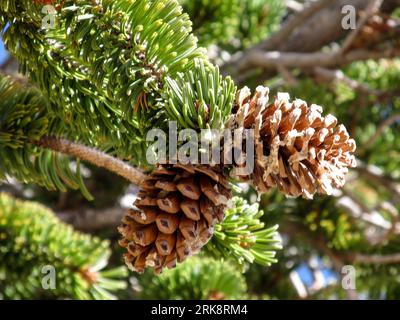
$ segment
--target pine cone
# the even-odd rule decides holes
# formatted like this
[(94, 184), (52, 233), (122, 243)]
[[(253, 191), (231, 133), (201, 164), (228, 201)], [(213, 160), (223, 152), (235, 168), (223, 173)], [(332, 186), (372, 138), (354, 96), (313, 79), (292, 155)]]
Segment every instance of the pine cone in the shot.
[(349, 138), (346, 128), (342, 125), (337, 126), (337, 120), (333, 115), (322, 116), (322, 107), (315, 105), (307, 106), (306, 102), (298, 99), (290, 103), (288, 94), (280, 93), (272, 104), (268, 104), (269, 89), (259, 85), (254, 96), (252, 98), (250, 90), (246, 87), (238, 91), (235, 108), (236, 112), (227, 125), (234, 129), (241, 128), (254, 129), (255, 162), (253, 172), (242, 176), (235, 168), (231, 174), (236, 178), (243, 180), (252, 180), (258, 191), (265, 192), (275, 185), (282, 192), (291, 196), (302, 196), (309, 199), (317, 192), (331, 195), (333, 187), (339, 188), (343, 186), (345, 182), (344, 176), (348, 171), (348, 167), (353, 167), (357, 164), (355, 158), (352, 154), (356, 147), (355, 141)]
[(134, 204), (136, 208), (128, 211), (122, 220), (123, 224), (118, 229), (123, 237), (119, 244), (128, 251), (124, 256), (126, 264), (134, 271), (141, 273), (148, 267), (153, 267), (156, 273), (160, 273), (164, 267), (171, 268), (175, 267), (176, 262), (182, 262), (188, 257), (199, 252), (212, 236), (215, 223), (223, 221), (224, 215), (224, 210), (228, 201), (231, 197), (229, 183), (219, 170), (209, 166), (176, 164), (176, 165), (161, 166), (152, 172), (151, 176), (141, 184), (138, 198)]

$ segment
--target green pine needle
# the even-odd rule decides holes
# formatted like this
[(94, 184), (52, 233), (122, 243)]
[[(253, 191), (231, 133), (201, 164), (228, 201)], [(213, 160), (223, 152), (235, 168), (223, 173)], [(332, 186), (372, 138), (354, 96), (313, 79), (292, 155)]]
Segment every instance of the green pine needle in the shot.
[(232, 259), (238, 264), (243, 266), (246, 262), (251, 263), (255, 262), (262, 265), (268, 266), (277, 261), (274, 257), (276, 250), (282, 249), (279, 235), (277, 231), (278, 225), (266, 228), (263, 223), (259, 220), (263, 214), (263, 211), (259, 211), (257, 203), (252, 205), (247, 204), (246, 200), (239, 197), (235, 197), (231, 200), (232, 206), (225, 210), (225, 218), (223, 222), (215, 226), (215, 233), (212, 239), (205, 248), (207, 252), (216, 257), (223, 257), (227, 259)]
[(179, 73), (176, 79), (166, 78), (168, 103), (165, 107), (171, 119), (176, 121), (184, 128), (191, 128), (196, 130), (209, 128), (214, 129), (223, 129), (226, 122), (231, 113), (236, 91), (236, 88), (231, 77), (222, 78), (218, 68), (200, 59), (194, 59), (194, 68), (184, 73)]
[(68, 187), (74, 189), (80, 188), (87, 198), (92, 199), (86, 188), (79, 173), (79, 163), (75, 173), (70, 169), (71, 162), (69, 158), (54, 152), (35, 147), (33, 143), (52, 130), (50, 126), (54, 119), (46, 110), (47, 101), (36, 88), (23, 85), (6, 77), (0, 75), (0, 180), (13, 177), (24, 183), (35, 183), (43, 186), (50, 190), (66, 191)]
[[(121, 279), (127, 275), (127, 271), (125, 267), (102, 271), (107, 264), (110, 253), (108, 242), (74, 231), (72, 227), (63, 223), (48, 209), (33, 202), (16, 200), (5, 194), (0, 194), (0, 296), (4, 299), (68, 298), (77, 299), (113, 299), (111, 292), (125, 288), (126, 283)], [(50, 289), (43, 288), (43, 282), (49, 284), (44, 277), (49, 274), (44, 267), (47, 266), (55, 267), (55, 289)]]
[(140, 293), (141, 298), (148, 299), (165, 299), (178, 300), (193, 299), (197, 300), (204, 299), (244, 299), (246, 296), (246, 283), (242, 274), (233, 266), (230, 263), (201, 256), (202, 257), (192, 257), (183, 263), (178, 265), (175, 269), (164, 271), (160, 276), (156, 277), (151, 274), (146, 274), (139, 279), (142, 289)]

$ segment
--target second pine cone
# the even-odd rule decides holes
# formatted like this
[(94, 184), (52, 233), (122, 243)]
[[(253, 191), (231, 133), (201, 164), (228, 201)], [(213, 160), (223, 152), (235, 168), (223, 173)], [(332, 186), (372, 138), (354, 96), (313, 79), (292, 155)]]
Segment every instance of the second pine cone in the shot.
[(190, 165), (177, 164), (160, 166), (151, 173), (150, 177), (141, 184), (138, 199), (134, 202), (135, 208), (128, 211), (122, 220), (122, 224), (118, 229), (123, 237), (119, 242), (121, 246), (127, 249), (124, 258), (129, 268), (141, 274), (148, 267), (152, 267), (156, 273), (160, 273), (164, 267), (173, 268), (177, 262), (182, 262), (188, 257), (199, 252), (202, 247), (209, 241), (213, 234), (213, 228), (215, 224), (222, 221), (224, 217), (224, 210), (231, 195), (229, 184), (220, 170), (216, 167), (200, 165)]

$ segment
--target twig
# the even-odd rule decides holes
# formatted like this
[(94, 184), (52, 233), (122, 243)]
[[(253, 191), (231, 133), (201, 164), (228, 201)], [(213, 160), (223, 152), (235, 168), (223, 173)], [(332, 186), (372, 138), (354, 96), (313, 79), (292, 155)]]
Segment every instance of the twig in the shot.
[(344, 55), (341, 55), (336, 52), (297, 53), (273, 51), (267, 52), (260, 50), (255, 50), (249, 53), (237, 62), (235, 68), (239, 73), (249, 69), (258, 67), (266, 69), (275, 69), (279, 66), (283, 66), (289, 68), (303, 68), (326, 67), (335, 67), (347, 65), (355, 61), (359, 61), (371, 59), (392, 58), (400, 55), (400, 50), (396, 49), (393, 49), (380, 52), (374, 51), (369, 51), (362, 49), (351, 51)]
[(352, 261), (351, 262), (355, 263), (364, 264), (376, 264), (380, 265), (385, 264), (396, 264), (400, 263), (400, 253), (393, 254), (387, 255), (368, 255), (356, 253), (357, 254), (350, 255), (348, 259)]
[(280, 225), (280, 229), (282, 233), (285, 233), (294, 238), (299, 238), (307, 243), (321, 253), (322, 253), (329, 257), (331, 261), (333, 267), (336, 272), (340, 273), (342, 268), (345, 264), (344, 257), (338, 254), (329, 248), (324, 238), (320, 235), (310, 231), (309, 229), (302, 224), (290, 221), (286, 221)]
[[(298, 13), (291, 15), (286, 23), (275, 33), (269, 38), (257, 45), (237, 53), (221, 66), (221, 72), (236, 79), (240, 76), (243, 78), (243, 72), (248, 71), (252, 68), (258, 68), (258, 64), (253, 64), (250, 57), (253, 53), (258, 51), (256, 56), (264, 51), (302, 53), (313, 53), (318, 52), (322, 48), (345, 37), (348, 32), (341, 27), (341, 20), (344, 18), (340, 8), (345, 4), (351, 5), (359, 10), (366, 10), (368, 2), (364, 0), (340, 0), (336, 1), (325, 1), (325, 5), (320, 1), (317, 2)], [(382, 6), (382, 12), (389, 14), (398, 6), (398, 0), (385, 0)], [(272, 65), (267, 68), (264, 74), (263, 80), (275, 76), (277, 68)], [(305, 19), (300, 16), (306, 13), (313, 13), (309, 17)], [(245, 65), (243, 60), (247, 61), (248, 70)], [(371, 57), (377, 59), (377, 53)], [(238, 67), (244, 65), (244, 68), (239, 70)], [(285, 38), (286, 33), (291, 36)], [(321, 7), (317, 10), (319, 8), (314, 5), (321, 5)], [(341, 55), (339, 50), (335, 52)], [(315, 57), (311, 55), (311, 61)], [(295, 63), (291, 67), (297, 67)], [(387, 57), (386, 53), (383, 57)], [(311, 67), (314, 67), (311, 62)]]
[(347, 195), (342, 196), (337, 199), (337, 206), (344, 209), (352, 218), (360, 220), (372, 226), (377, 227), (386, 231), (391, 229), (391, 224), (382, 218), (378, 211), (371, 211), (350, 193), (345, 194)]
[(373, 95), (380, 97), (388, 94), (388, 92), (381, 90), (376, 90), (370, 87), (366, 84), (362, 83), (348, 77), (340, 70), (333, 70), (321, 67), (317, 67), (312, 70), (316, 76), (324, 81), (338, 81), (342, 82), (351, 88), (358, 91), (362, 93)]
[(366, 165), (358, 160), (357, 167), (353, 169), (363, 177), (364, 177), (367, 182), (373, 184), (376, 189), (377, 185), (382, 187), (390, 191), (391, 196), (392, 200), (395, 204), (400, 204), (400, 185), (398, 181), (390, 176), (385, 175), (382, 170), (378, 167), (373, 165)]
[(399, 219), (400, 219), (398, 210), (397, 209), (392, 203), (386, 201), (379, 204), (379, 209), (380, 209), (388, 213), (389, 213), (391, 221), (391, 228), (384, 233), (381, 237), (377, 243), (379, 245), (384, 245), (394, 236), (399, 233)]
[(400, 121), (400, 113), (396, 113), (391, 116), (381, 123), (376, 130), (373, 136), (364, 144), (360, 150), (360, 152), (368, 149), (375, 144), (376, 141), (384, 131), (384, 130), (392, 125), (398, 121)]
[(298, 80), (295, 77), (285, 66), (279, 65), (278, 64), (277, 69), (282, 76), (282, 77), (285, 81), (285, 82), (291, 86), (295, 86), (298, 84)]
[(343, 43), (340, 49), (340, 54), (342, 54), (346, 53), (348, 49), (349, 49), (362, 28), (371, 16), (377, 12), (381, 6), (383, 2), (383, 0), (371, 0), (362, 17), (358, 22), (356, 28), (357, 29), (352, 30), (346, 38)]
[(347, 263), (370, 264), (395, 264), (400, 263), (400, 253), (384, 255), (373, 254), (369, 255), (356, 252), (348, 253), (335, 251), (328, 247), (324, 239), (319, 235), (298, 223), (288, 222), (287, 220), (280, 230), (283, 230), (291, 236), (296, 237), (300, 237), (307, 242), (318, 251), (328, 256), (331, 260), (333, 267), (340, 274), (343, 266)]
[(123, 177), (132, 183), (138, 185), (147, 177), (141, 171), (124, 162), (98, 150), (88, 147), (78, 143), (72, 142), (66, 139), (47, 136), (34, 143), (35, 145), (53, 150), (65, 154), (76, 157), (80, 159), (106, 169)]

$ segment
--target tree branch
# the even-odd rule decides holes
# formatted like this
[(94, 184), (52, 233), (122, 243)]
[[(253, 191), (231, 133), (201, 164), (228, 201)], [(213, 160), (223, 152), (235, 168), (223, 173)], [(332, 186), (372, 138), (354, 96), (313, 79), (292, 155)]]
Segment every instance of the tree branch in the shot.
[(307, 242), (319, 252), (329, 257), (335, 270), (340, 273), (343, 266), (348, 263), (367, 264), (393, 264), (400, 263), (400, 253), (384, 255), (372, 254), (371, 255), (354, 252), (350, 253), (336, 251), (328, 247), (323, 237), (315, 232), (311, 232), (308, 228), (298, 223), (286, 221), (281, 227), (281, 231), (282, 231), (293, 237), (298, 237)]
[(279, 44), (283, 42), (290, 36), (294, 29), (301, 25), (306, 21), (313, 15), (331, 2), (331, 0), (319, 0), (312, 3), (307, 6), (302, 10), (290, 17), (287, 22), (283, 25), (281, 29), (270, 37), (270, 38), (255, 47), (259, 49), (270, 50), (279, 46)]
[(355, 61), (359, 61), (371, 59), (392, 58), (400, 55), (400, 50), (398, 49), (388, 50), (381, 52), (360, 49), (358, 50), (351, 51), (344, 55), (342, 55), (338, 52), (333, 52), (299, 53), (274, 51), (270, 52), (266, 52), (259, 50), (254, 50), (250, 52), (240, 60), (236, 64), (235, 68), (239, 74), (249, 69), (259, 67), (265, 70), (271, 69), (275, 69), (279, 66), (290, 68), (303, 68), (326, 67), (335, 67), (347, 65)]
[(102, 168), (104, 168), (119, 175), (132, 183), (138, 185), (147, 177), (141, 171), (124, 162), (98, 150), (88, 147), (78, 143), (72, 142), (66, 139), (49, 136), (45, 136), (39, 141), (33, 143), (38, 146), (45, 148), (81, 159)]
[[(335, 0), (326, 5), (319, 1), (300, 12), (293, 14), (279, 31), (258, 45), (245, 50), (236, 54), (227, 62), (221, 66), (221, 72), (226, 75), (229, 75), (236, 79), (244, 77), (242, 73), (251, 71), (251, 67), (255, 68), (261, 66), (250, 62), (252, 58), (262, 55), (263, 51), (270, 51), (267, 56), (274, 50), (271, 54), (276, 56), (277, 52), (281, 55), (286, 52), (291, 52), (292, 58), (297, 58), (298, 54), (310, 52), (316, 52), (325, 46), (344, 37), (349, 31), (343, 28), (341, 22), (343, 18), (342, 7), (345, 5), (351, 5), (358, 11), (366, 9), (368, 2), (364, 0)], [(389, 14), (399, 5), (400, 0), (385, 0), (382, 5), (382, 12)], [(275, 63), (267, 65), (263, 79), (274, 76), (276, 72)], [(312, 55), (309, 60), (308, 67), (313, 67), (312, 60), (316, 56)], [(336, 63), (329, 63), (325, 65), (317, 64), (321, 66), (327, 67)], [(368, 55), (361, 54), (361, 58), (368, 59)], [(372, 54), (372, 58), (377, 58), (377, 54)], [(236, 69), (239, 66), (245, 66), (240, 70)], [(298, 67), (294, 62), (291, 67)], [(309, 16), (305, 20), (304, 16)], [(356, 54), (353, 58), (357, 58)]]
[(391, 228), (385, 232), (379, 240), (378, 243), (379, 245), (383, 245), (387, 243), (392, 237), (397, 235), (400, 231), (399, 222), (400, 217), (397, 208), (391, 203), (386, 201), (379, 204), (379, 209), (380, 209), (388, 213), (389, 213), (391, 220)]
[(389, 176), (385, 175), (383, 171), (379, 167), (372, 165), (367, 165), (358, 160), (357, 167), (353, 169), (362, 176), (370, 183), (381, 186), (389, 190), (392, 196), (395, 203), (400, 203), (400, 184), (396, 180)]
[(337, 206), (344, 209), (353, 219), (357, 219), (362, 221), (368, 224), (382, 229), (386, 231), (391, 229), (391, 224), (387, 221), (383, 219), (379, 212), (370, 210), (363, 205), (360, 201), (350, 194), (346, 194), (345, 196), (340, 196), (337, 201)]
[(383, 2), (383, 0), (371, 0), (364, 14), (361, 19), (360, 18), (355, 29), (351, 32), (350, 32), (344, 41), (340, 49), (340, 53), (343, 54), (349, 49), (362, 28), (371, 16), (377, 12), (381, 6)]
[(351, 88), (360, 92), (370, 95), (374, 95), (378, 97), (382, 97), (390, 94), (383, 90), (376, 90), (370, 87), (366, 84), (362, 83), (348, 77), (340, 70), (335, 70), (319, 67), (317, 67), (312, 70), (317, 77), (317, 78), (328, 82), (334, 81), (338, 81), (342, 82)]
[(400, 253), (393, 254), (387, 255), (370, 255), (360, 254), (356, 253), (358, 254), (353, 254), (350, 258), (351, 262), (355, 263), (364, 264), (380, 264), (378, 265), (387, 264), (395, 264), (400, 263)]
[(373, 136), (364, 144), (360, 150), (360, 152), (364, 150), (368, 149), (372, 146), (373, 146), (376, 141), (384, 131), (384, 130), (392, 125), (398, 121), (400, 121), (400, 113), (397, 113), (392, 115), (380, 124), (376, 130)]

